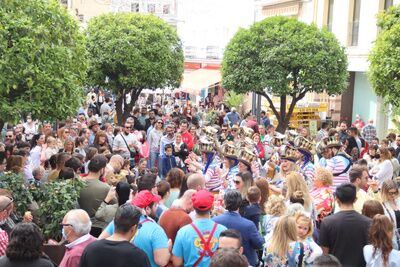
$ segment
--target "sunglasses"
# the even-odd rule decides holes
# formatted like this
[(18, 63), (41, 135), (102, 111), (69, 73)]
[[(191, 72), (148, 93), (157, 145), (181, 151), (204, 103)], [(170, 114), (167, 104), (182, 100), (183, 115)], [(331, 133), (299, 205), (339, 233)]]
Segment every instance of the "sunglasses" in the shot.
[(59, 224), (60, 229), (61, 229), (66, 226), (71, 226), (72, 228), (72, 224), (66, 224), (60, 223), (62, 224)]
[(235, 185), (236, 184), (240, 184), (242, 182), (238, 180), (234, 180)]
[(10, 135), (5, 136), (8, 138), (12, 138), (14, 136)]
[(5, 207), (0, 210), (0, 212), (2, 212), (6, 210), (10, 207), (13, 202), (13, 198), (9, 197), (6, 197), (10, 200), (9, 203), (7, 203)]
[(235, 129), (232, 129), (232, 131), (237, 132), (239, 130)]
[(390, 192), (389, 190), (388, 194), (394, 196), (396, 196), (398, 193), (398, 191), (393, 192), (393, 191)]

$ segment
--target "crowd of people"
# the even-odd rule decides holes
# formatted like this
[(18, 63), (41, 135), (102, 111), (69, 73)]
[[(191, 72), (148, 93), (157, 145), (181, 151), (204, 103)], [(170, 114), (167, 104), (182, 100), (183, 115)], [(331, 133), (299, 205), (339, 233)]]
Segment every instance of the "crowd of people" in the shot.
[(140, 266), (318, 266), (358, 266), (389, 267), (400, 266), (400, 224), (399, 171), (400, 137), (391, 132), (385, 139), (379, 140), (372, 120), (365, 125), (359, 116), (350, 128), (345, 120), (335, 127), (323, 121), (316, 136), (311, 136), (308, 128), (292, 129), (284, 133), (277, 132), (266, 112), (262, 111), (258, 122), (253, 114), (248, 113), (243, 116), (234, 108), (226, 109), (223, 104), (205, 100), (196, 106), (186, 99), (169, 98), (161, 103), (161, 98), (141, 96), (126, 121), (116, 123), (111, 96), (93, 90), (88, 93), (86, 106), (81, 108), (76, 117), (61, 121), (56, 124), (35, 121), (28, 115), (22, 123), (6, 126), (4, 142), (0, 146), (0, 177), (12, 173), (22, 175), (25, 187), (38, 186), (76, 178), (84, 183), (76, 201), (76, 208), (69, 211), (60, 223), (62, 238), (57, 244), (66, 248), (60, 263), (43, 254), (44, 239), (40, 229), (34, 222), (33, 210), (28, 210), (21, 219), (13, 211), (18, 199), (14, 198), (12, 190), (0, 190), (0, 266), (59, 266), (63, 267)]

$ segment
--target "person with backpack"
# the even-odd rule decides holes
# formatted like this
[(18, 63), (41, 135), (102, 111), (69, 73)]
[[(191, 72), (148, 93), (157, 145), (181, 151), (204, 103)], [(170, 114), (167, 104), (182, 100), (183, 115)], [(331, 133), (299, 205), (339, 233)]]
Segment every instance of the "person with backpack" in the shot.
[(201, 190), (193, 194), (192, 199), (193, 207), (196, 213), (196, 219), (190, 224), (185, 226), (178, 231), (173, 248), (172, 253), (173, 254), (172, 259), (174, 266), (182, 266), (186, 267), (193, 266), (205, 267), (210, 265), (211, 258), (217, 249), (219, 236), (222, 231), (226, 230), (226, 227), (219, 224), (210, 219), (211, 212), (213, 207), (214, 197), (209, 191)]

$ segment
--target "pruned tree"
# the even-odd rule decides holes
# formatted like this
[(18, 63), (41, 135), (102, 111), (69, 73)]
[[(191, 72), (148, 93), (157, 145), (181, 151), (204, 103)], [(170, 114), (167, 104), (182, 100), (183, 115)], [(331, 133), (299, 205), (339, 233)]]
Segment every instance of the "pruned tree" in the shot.
[[(223, 88), (241, 93), (255, 92), (265, 97), (278, 121), (277, 131), (283, 132), (287, 128), (289, 121), (297, 102), (305, 96), (307, 92), (326, 93), (330, 95), (339, 94), (346, 89), (348, 75), (347, 70), (347, 58), (343, 48), (333, 34), (324, 29), (319, 29), (314, 25), (308, 25), (293, 18), (275, 16), (256, 23), (248, 29), (240, 29), (226, 47), (222, 64)], [(275, 107), (271, 96), (280, 97), (280, 107)], [(288, 97), (292, 98), (287, 108)]]
[(64, 119), (76, 112), (83, 99), (83, 92), (82, 87), (87, 69), (86, 52), (84, 38), (75, 19), (68, 14), (67, 10), (54, 0), (2, 0), (0, 4), (0, 130), (6, 122), (17, 122), (23, 114), (31, 113), (34, 118), (44, 120)]
[[(165, 22), (156, 16), (133, 13), (111, 13), (90, 19), (87, 31), (87, 44), (89, 55), (89, 70), (88, 75), (91, 85), (103, 86), (111, 89), (116, 96), (116, 109), (119, 122), (124, 121), (129, 115), (135, 103), (143, 89), (152, 89), (168, 87), (178, 87), (182, 77), (184, 58), (181, 43), (175, 30)], [(129, 103), (126, 96), (130, 97)]]

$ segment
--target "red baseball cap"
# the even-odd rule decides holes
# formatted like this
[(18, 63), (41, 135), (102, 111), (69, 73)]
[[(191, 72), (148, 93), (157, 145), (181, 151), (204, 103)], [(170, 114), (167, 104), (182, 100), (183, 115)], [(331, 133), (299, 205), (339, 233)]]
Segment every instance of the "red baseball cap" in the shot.
[(202, 190), (195, 192), (192, 196), (192, 203), (194, 208), (198, 210), (205, 211), (209, 210), (212, 208), (214, 200), (214, 198), (213, 194), (206, 190)]
[(142, 190), (144, 191), (140, 191), (130, 203), (140, 208), (144, 208), (155, 202), (156, 203), (160, 201), (161, 199), (161, 197), (159, 195), (155, 195), (151, 193), (151, 192), (147, 190)]

